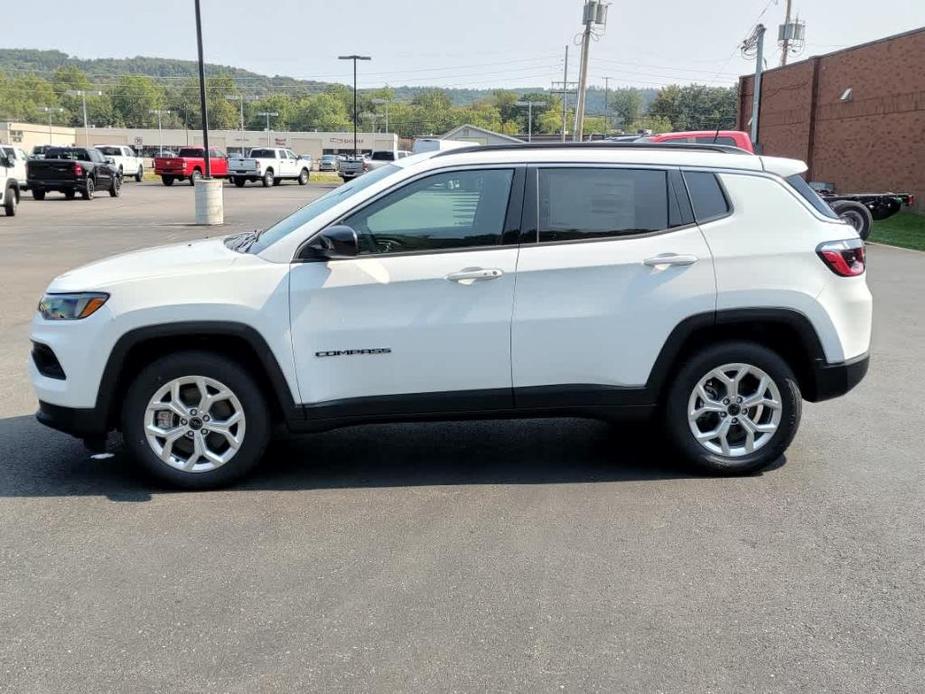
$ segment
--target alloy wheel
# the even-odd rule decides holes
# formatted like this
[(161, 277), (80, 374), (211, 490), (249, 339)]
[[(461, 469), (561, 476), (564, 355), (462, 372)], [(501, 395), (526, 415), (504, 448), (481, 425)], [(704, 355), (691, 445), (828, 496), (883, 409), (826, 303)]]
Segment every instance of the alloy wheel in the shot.
[(217, 380), (201, 376), (187, 376), (174, 379), (159, 388), (150, 400), (145, 412), (145, 433), (149, 446), (161, 461), (181, 471), (196, 473), (211, 471), (229, 462), (240, 449), (245, 436), (246, 420), (242, 405), (233, 391)]
[(699, 380), (690, 396), (688, 406), (688, 423), (695, 440), (709, 452), (733, 458), (749, 455), (768, 444), (778, 430), (782, 414), (782, 401), (779, 388), (767, 373), (753, 364), (731, 363), (714, 368)]

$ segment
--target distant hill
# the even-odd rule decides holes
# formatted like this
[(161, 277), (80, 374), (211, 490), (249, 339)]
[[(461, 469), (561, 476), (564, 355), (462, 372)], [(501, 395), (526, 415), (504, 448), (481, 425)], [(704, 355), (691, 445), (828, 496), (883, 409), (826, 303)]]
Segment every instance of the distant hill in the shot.
[[(79, 68), (95, 81), (109, 81), (118, 75), (135, 74), (158, 78), (173, 78), (194, 77), (199, 74), (196, 61), (150, 57), (81, 59), (56, 50), (14, 49), (0, 49), (0, 72), (12, 75), (35, 73), (46, 77), (60, 67), (67, 65)], [(330, 82), (297, 79), (285, 76), (266, 76), (237, 67), (207, 63), (205, 67), (206, 75), (226, 74), (236, 79), (243, 91), (258, 94), (281, 89), (317, 92), (331, 86)], [(456, 105), (464, 106), (489, 97), (493, 89), (476, 89), (454, 88), (444, 90)], [(588, 93), (587, 111), (592, 114), (603, 113), (604, 90), (592, 88)], [(408, 101), (428, 86), (401, 86), (392, 85), (397, 100)], [(544, 92), (548, 87), (538, 86), (511, 87), (511, 91), (522, 94)], [(641, 89), (644, 109), (655, 97), (656, 89)]]

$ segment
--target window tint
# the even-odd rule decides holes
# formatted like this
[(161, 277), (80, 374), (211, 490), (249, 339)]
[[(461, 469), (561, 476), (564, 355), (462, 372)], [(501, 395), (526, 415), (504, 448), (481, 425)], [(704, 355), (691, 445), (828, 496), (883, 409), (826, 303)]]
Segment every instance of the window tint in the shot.
[(669, 209), (666, 172), (654, 170), (603, 168), (595, 169), (564, 168), (540, 170), (539, 175), (539, 241), (545, 242), (607, 237), (662, 230), (669, 226)]
[[(51, 159), (62, 159), (80, 161), (93, 161), (91, 154), (88, 150), (84, 149), (68, 148), (58, 148), (48, 147), (45, 151), (46, 158)], [(93, 150), (94, 154), (97, 151)]]
[(275, 154), (274, 150), (260, 149), (252, 149), (249, 156), (252, 158), (275, 158)]
[(394, 152), (388, 151), (376, 151), (372, 153), (371, 158), (372, 160), (383, 161), (392, 161), (396, 158)]
[(106, 156), (122, 156), (123, 152), (121, 148), (117, 147), (111, 147), (102, 146), (95, 148), (99, 151)]
[(372, 254), (379, 253), (436, 250), (500, 244), (513, 173), (510, 169), (483, 170), (451, 172), (433, 175), (409, 184), (373, 203), (345, 220), (345, 224), (355, 228), (360, 238), (361, 253)]
[(203, 157), (204, 150), (201, 148), (180, 148), (178, 155), (180, 157), (186, 157), (190, 158)]
[(684, 177), (690, 196), (696, 220), (701, 222), (725, 215), (729, 210), (728, 202), (714, 173), (706, 172), (684, 172)]
[(797, 174), (786, 178), (787, 182), (820, 213), (827, 217), (838, 219), (838, 216), (832, 209), (811, 187), (802, 176)]

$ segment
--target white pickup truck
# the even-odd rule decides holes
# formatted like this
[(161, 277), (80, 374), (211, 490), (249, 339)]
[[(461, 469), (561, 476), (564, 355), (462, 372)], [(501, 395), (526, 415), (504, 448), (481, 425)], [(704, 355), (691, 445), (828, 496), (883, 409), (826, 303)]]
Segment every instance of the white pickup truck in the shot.
[(13, 158), (6, 152), (6, 146), (0, 150), (0, 206), (4, 209), (6, 216), (14, 216), (20, 197), (20, 188), (15, 171), (15, 163)]
[(0, 157), (6, 156), (12, 166), (9, 174), (17, 180), (20, 190), (27, 190), (27, 179), (26, 164), (28, 157), (22, 149), (9, 145), (0, 145)]
[(228, 175), (237, 187), (242, 187), (248, 181), (254, 182), (260, 180), (265, 187), (278, 184), (285, 179), (294, 179), (301, 185), (308, 183), (312, 164), (311, 157), (297, 155), (287, 148), (254, 148), (248, 157), (235, 156), (230, 158), (228, 164)]
[(111, 158), (123, 181), (126, 176), (133, 176), (136, 182), (141, 182), (144, 174), (143, 158), (138, 156), (131, 147), (124, 145), (96, 145), (94, 148), (106, 157)]

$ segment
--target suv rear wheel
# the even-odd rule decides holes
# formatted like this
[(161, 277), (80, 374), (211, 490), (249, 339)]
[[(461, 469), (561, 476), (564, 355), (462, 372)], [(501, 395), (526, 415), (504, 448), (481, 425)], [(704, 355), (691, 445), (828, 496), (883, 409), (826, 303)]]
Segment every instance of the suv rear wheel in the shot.
[(135, 458), (156, 476), (171, 484), (187, 488), (202, 489), (225, 485), (237, 479), (250, 470), (261, 458), (270, 435), (270, 420), (266, 400), (253, 378), (234, 361), (214, 353), (189, 351), (173, 354), (156, 361), (140, 372), (129, 387), (125, 401), (122, 426), (125, 443)]
[(689, 358), (672, 383), (665, 406), (668, 430), (673, 444), (686, 459), (700, 470), (715, 474), (744, 474), (767, 467), (781, 456), (796, 434), (801, 416), (801, 394), (793, 371), (778, 354), (758, 344), (735, 341), (703, 349)]

